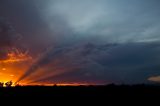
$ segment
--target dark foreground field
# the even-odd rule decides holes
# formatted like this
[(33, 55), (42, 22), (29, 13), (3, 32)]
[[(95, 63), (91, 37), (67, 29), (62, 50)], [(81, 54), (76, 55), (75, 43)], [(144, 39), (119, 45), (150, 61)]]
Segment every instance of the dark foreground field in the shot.
[(133, 97), (137, 97), (139, 98), (146, 97), (144, 98), (160, 97), (160, 86), (142, 85), (127, 86), (123, 85), (119, 86), (111, 85), (107, 85), (109, 86), (55, 86), (51, 87), (41, 86), (30, 86), (22, 87), (4, 88), (0, 88), (0, 96), (3, 97), (13, 97), (22, 96), (43, 97), (47, 96), (48, 97), (69, 97), (67, 96), (76, 97), (100, 97), (117, 98), (126, 97), (124, 98)]

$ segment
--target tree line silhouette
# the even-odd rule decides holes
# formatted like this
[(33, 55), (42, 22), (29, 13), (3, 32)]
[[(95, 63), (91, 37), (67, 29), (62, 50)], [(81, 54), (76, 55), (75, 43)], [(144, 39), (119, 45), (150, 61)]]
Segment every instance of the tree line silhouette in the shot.
[(9, 81), (5, 83), (4, 82), (0, 82), (0, 87), (5, 87), (3, 86), (7, 87), (11, 87), (13, 84), (13, 82), (12, 81)]

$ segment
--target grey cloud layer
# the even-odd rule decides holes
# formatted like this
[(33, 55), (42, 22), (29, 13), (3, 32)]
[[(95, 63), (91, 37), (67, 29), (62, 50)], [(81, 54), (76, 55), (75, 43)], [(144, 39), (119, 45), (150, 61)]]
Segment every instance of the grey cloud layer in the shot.
[(55, 42), (60, 44), (66, 42), (73, 42), (82, 41), (86, 39), (90, 40), (91, 39), (96, 39), (97, 42), (111, 42), (117, 43), (117, 42), (121, 43), (130, 42), (152, 42), (160, 40), (159, 31), (160, 24), (159, 20), (160, 16), (159, 6), (160, 2), (157, 0), (140, 0), (142, 1), (136, 0), (132, 1), (132, 0), (82, 0), (81, 1), (77, 0), (30, 0), (27, 1), (23, 0), (17, 0), (11, 1), (7, 0), (5, 1), (3, 0), (1, 14), (8, 18), (9, 16), (10, 21), (14, 23), (14, 25), (24, 37), (25, 42), (30, 42), (31, 47), (39, 45), (44, 46), (51, 44), (51, 42)]
[[(112, 83), (110, 82), (119, 83), (125, 83), (129, 84), (138, 83), (145, 83), (149, 81), (147, 79), (151, 76), (158, 75), (160, 74), (159, 69), (160, 71), (159, 62), (160, 44), (158, 43), (138, 43), (116, 44), (110, 44), (100, 45), (88, 43), (88, 44), (79, 45), (70, 47), (56, 48), (55, 48), (46, 55), (45, 56), (41, 61), (38, 61), (42, 64), (35, 64), (40, 66), (38, 67), (43, 67), (46, 72), (46, 73), (50, 73), (51, 76), (39, 78), (34, 82), (43, 82), (47, 81), (52, 82), (58, 81), (56, 82), (71, 82), (75, 83), (76, 81), (79, 82), (97, 82), (105, 84), (106, 83)], [(38, 68), (35, 70), (33, 70), (38, 72)], [(71, 66), (72, 68), (68, 70)], [(60, 73), (61, 74), (56, 74), (56, 73)], [(57, 60), (59, 60), (58, 64)], [(56, 64), (51, 64), (54, 63)]]
[[(46, 73), (53, 73), (53, 70), (59, 71), (63, 71), (63, 74), (60, 74), (41, 78), (37, 78), (37, 81), (53, 81), (57, 80), (64, 81), (81, 81), (94, 81), (106, 83), (109, 82), (124, 83), (122, 82), (131, 83), (135, 83), (146, 82), (149, 76), (158, 76), (160, 72), (159, 62), (160, 44), (155, 42), (160, 42), (160, 20), (160, 13), (159, 0), (94, 0), (26, 0), (16, 0), (12, 1), (8, 0), (1, 0), (1, 7), (0, 14), (9, 20), (14, 26), (18, 32), (22, 34), (22, 42), (28, 45), (32, 52), (36, 52), (35, 55), (43, 54), (42, 56), (28, 71), (22, 78), (26, 77), (34, 72), (38, 72), (40, 67), (46, 69)], [(47, 53), (42, 51), (49, 46), (52, 48)]]
[(8, 58), (7, 54), (8, 50), (8, 48), (17, 48), (21, 46), (17, 45), (17, 44), (19, 41), (21, 37), (15, 30), (11, 24), (1, 17), (0, 18), (0, 60), (4, 60)]
[(48, 20), (50, 25), (55, 24), (53, 23), (52, 22), (52, 18), (56, 15), (58, 15), (64, 18), (64, 19), (67, 23), (68, 27), (72, 28), (72, 31), (76, 33), (80, 33), (82, 34), (78, 36), (88, 36), (92, 37), (95, 36), (100, 37), (100, 40), (111, 42), (147, 42), (158, 41), (160, 40), (159, 33), (160, 21), (159, 23), (160, 13), (158, 4), (160, 4), (160, 2), (156, 0), (151, 1), (147, 0), (140, 0), (142, 1), (136, 0), (133, 1), (129, 0), (120, 0), (122, 1), (114, 0), (80, 0), (82, 1), (76, 0), (62, 0), (58, 1), (58, 0), (54, 1), (50, 0), (48, 2), (46, 1), (45, 13), (44, 13)]
[(7, 21), (0, 17), (0, 47), (7, 47), (13, 45), (13, 41), (16, 40), (17, 40), (17, 36), (15, 32), (13, 27), (12, 27), (10, 23), (7, 22)]

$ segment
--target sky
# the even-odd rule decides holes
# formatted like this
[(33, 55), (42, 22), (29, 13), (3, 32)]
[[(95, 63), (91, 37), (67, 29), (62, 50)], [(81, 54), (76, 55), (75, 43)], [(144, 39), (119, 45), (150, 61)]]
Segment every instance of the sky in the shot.
[[(152, 83), (159, 83), (160, 81), (160, 25), (160, 1), (158, 0), (11, 0), (0, 0), (0, 62), (0, 72), (1, 80), (8, 80), (12, 79), (17, 82), (38, 83), (68, 83), (91, 84), (107, 84), (111, 83), (120, 84), (129, 84)], [(4, 63), (4, 61), (10, 58), (20, 60), (10, 63)], [(14, 58), (11, 57), (7, 52), (13, 52)], [(14, 55), (24, 54), (19, 56)], [(25, 59), (22, 59), (24, 55)]]

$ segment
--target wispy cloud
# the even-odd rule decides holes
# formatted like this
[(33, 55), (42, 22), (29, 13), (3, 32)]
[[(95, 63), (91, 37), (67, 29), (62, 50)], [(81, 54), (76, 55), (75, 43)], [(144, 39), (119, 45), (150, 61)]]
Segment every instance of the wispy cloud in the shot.
[(150, 81), (157, 82), (159, 82), (160, 84), (160, 76), (153, 76), (147, 79)]

